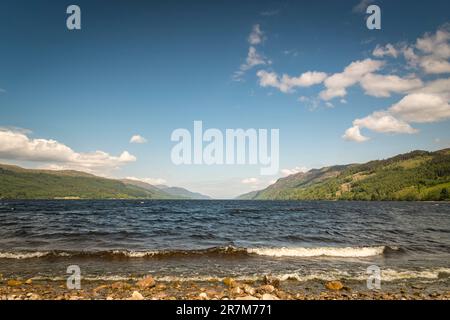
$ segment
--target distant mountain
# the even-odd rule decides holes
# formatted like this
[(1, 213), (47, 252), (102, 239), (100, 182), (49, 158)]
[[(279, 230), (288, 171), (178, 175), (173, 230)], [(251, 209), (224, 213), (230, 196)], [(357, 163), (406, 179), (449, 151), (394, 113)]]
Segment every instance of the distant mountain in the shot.
[(179, 187), (170, 187), (163, 185), (158, 185), (157, 187), (162, 191), (176, 197), (180, 197), (188, 199), (207, 200), (212, 199), (209, 196), (187, 190), (187, 189)]
[(42, 170), (25, 169), (17, 166), (6, 165), (0, 164), (0, 199), (171, 199), (176, 198), (158, 189), (145, 188), (118, 180), (108, 179), (77, 171), (64, 171)]
[(354, 164), (334, 166), (311, 170), (305, 173), (299, 173), (280, 179), (275, 183), (263, 190), (242, 195), (236, 199), (267, 200), (450, 200), (450, 148), (434, 152), (416, 151), (400, 155), (384, 160), (371, 161), (364, 164)]
[(260, 191), (252, 191), (241, 195), (236, 198), (238, 200), (251, 200), (255, 199), (257, 195)]
[(177, 199), (192, 199), (205, 200), (212, 199), (208, 196), (204, 195), (200, 193), (192, 192), (184, 188), (178, 187), (170, 187), (166, 185), (152, 185), (138, 180), (132, 179), (122, 179), (121, 181), (127, 184), (134, 185), (145, 189), (151, 191), (158, 192), (158, 191)]

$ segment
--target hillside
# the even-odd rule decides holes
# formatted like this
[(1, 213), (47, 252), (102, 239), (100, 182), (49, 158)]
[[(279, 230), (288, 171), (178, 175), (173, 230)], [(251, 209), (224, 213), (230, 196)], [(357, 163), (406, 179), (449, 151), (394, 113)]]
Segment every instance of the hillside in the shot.
[(150, 190), (134, 185), (128, 184), (118, 180), (108, 179), (77, 171), (63, 171), (41, 170), (24, 169), (17, 166), (6, 165), (0, 164), (0, 199), (56, 199), (60, 198), (65, 199), (168, 199), (174, 197), (160, 190)]
[(204, 195), (200, 193), (190, 191), (184, 188), (178, 187), (170, 187), (162, 185), (158, 186), (157, 186), (160, 190), (164, 191), (164, 192), (176, 197), (180, 197), (188, 199), (206, 200), (211, 199), (209, 196)]
[(240, 196), (238, 199), (267, 200), (437, 200), (450, 200), (450, 148), (434, 152), (416, 151), (396, 156), (388, 159), (371, 161), (364, 164), (353, 164), (327, 167), (320, 169), (314, 169), (304, 173), (299, 173), (280, 179), (274, 184), (263, 190)]

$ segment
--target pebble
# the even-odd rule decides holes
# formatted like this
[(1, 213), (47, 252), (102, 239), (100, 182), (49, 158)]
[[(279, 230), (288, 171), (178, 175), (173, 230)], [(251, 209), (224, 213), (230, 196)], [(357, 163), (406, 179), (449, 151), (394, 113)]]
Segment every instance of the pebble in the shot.
[(208, 295), (204, 292), (203, 292), (199, 294), (199, 298), (202, 300), (207, 300), (208, 299)]
[(262, 295), (262, 300), (280, 300), (279, 298), (271, 294), (266, 293)]
[(253, 296), (249, 295), (246, 296), (238, 297), (234, 300), (259, 300), (259, 299)]
[(141, 293), (137, 292), (139, 291), (134, 291), (132, 294), (132, 295), (130, 299), (133, 300), (144, 300), (144, 298)]
[(255, 294), (256, 290), (252, 287), (248, 285), (244, 285), (243, 288), (244, 292), (248, 294), (249, 295), (253, 296)]
[(336, 291), (340, 290), (344, 287), (343, 284), (339, 281), (330, 281), (325, 284), (325, 287), (330, 290), (336, 290)]
[(229, 287), (234, 287), (236, 283), (234, 279), (229, 277), (228, 277), (224, 279), (223, 278), (223, 283)]
[(156, 284), (156, 282), (152, 276), (147, 276), (137, 282), (137, 286), (143, 289), (150, 288), (154, 287)]
[(271, 285), (264, 285), (259, 288), (259, 291), (269, 293), (271, 293), (275, 291), (275, 287)]

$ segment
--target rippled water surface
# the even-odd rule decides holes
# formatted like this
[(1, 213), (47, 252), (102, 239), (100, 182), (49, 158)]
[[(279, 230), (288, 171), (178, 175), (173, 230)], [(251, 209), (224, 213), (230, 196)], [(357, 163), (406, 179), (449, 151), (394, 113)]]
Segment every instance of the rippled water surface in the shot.
[(364, 277), (367, 266), (375, 264), (381, 267), (386, 279), (413, 278), (436, 279), (450, 272), (450, 204), (427, 202), (287, 202), (257, 201), (115, 201), (0, 201), (0, 272), (5, 275), (41, 277), (64, 277), (67, 265), (78, 264), (85, 278), (129, 278), (151, 273), (160, 278), (202, 278), (221, 277), (230, 275), (245, 278), (271, 274), (281, 277), (302, 279), (346, 277), (358, 279)]

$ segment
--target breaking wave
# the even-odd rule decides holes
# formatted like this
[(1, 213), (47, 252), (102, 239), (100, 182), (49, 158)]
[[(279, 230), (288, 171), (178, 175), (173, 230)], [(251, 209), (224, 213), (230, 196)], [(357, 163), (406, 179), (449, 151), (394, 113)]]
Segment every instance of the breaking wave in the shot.
[(249, 256), (254, 255), (258, 256), (279, 257), (297, 257), (301, 258), (316, 257), (356, 258), (376, 256), (399, 251), (399, 249), (394, 247), (381, 246), (367, 247), (307, 247), (253, 248), (241, 248), (230, 246), (224, 247), (214, 247), (205, 249), (191, 250), (158, 250), (142, 251), (122, 250), (100, 251), (53, 251), (17, 252), (0, 252), (0, 259), (23, 259), (76, 257), (81, 258), (126, 259), (141, 258), (139, 259), (152, 258), (158, 258), (184, 256), (209, 256), (220, 255)]

